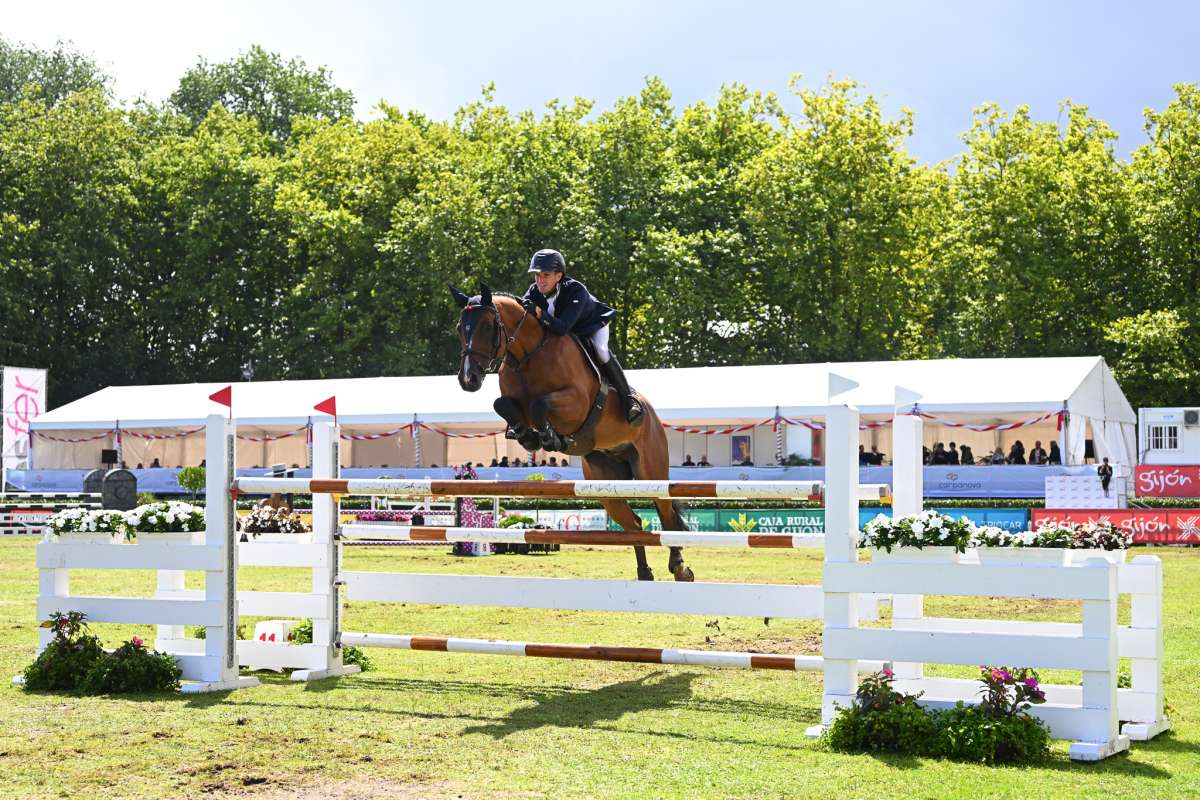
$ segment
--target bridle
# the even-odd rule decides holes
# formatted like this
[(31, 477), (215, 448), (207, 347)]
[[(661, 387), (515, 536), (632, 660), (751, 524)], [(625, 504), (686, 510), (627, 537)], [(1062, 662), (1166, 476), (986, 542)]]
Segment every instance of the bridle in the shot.
[[(509, 364), (517, 370), (519, 375), (524, 364), (544, 346), (548, 338), (546, 331), (542, 327), (542, 336), (537, 346), (532, 349), (519, 359), (512, 355), (512, 347), (523, 325), (530, 315), (530, 309), (525, 306), (523, 315), (513, 330), (512, 335), (508, 334), (503, 318), (496, 305), (493, 303), (486, 306), (480, 305), (467, 305), (463, 310), (463, 316), (470, 311), (481, 309), (495, 314), (495, 323), (492, 329), (493, 334), (490, 353), (473, 349), (473, 341), (477, 328), (473, 330), (460, 354), (460, 359), (464, 360), (473, 356), (487, 360), (483, 370), (484, 374), (499, 372), (502, 365)], [(503, 353), (500, 352), (500, 344), (503, 339)]]

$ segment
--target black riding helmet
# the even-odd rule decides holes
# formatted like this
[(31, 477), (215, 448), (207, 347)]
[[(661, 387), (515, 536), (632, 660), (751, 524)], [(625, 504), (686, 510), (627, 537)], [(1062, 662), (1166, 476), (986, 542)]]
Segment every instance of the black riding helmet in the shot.
[(536, 252), (532, 257), (528, 273), (547, 272), (554, 272), (565, 273), (565, 259), (559, 251), (552, 249), (543, 249)]

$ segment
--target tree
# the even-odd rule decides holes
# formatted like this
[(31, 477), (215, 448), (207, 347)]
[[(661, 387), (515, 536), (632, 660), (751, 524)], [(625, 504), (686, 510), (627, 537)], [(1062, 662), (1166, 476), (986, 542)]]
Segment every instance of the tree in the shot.
[(1200, 338), (1174, 310), (1158, 310), (1116, 320), (1106, 334), (1106, 340), (1117, 346), (1119, 355), (1113, 366), (1115, 376), (1134, 407), (1192, 405), (1200, 394), (1200, 368), (1193, 355), (1200, 346)]
[(106, 90), (110, 78), (98, 68), (93, 59), (72, 48), (69, 44), (59, 41), (51, 51), (11, 43), (0, 37), (0, 103), (14, 103), (24, 100), (38, 100), (48, 106), (55, 105), (73, 93), (90, 89)]
[(257, 122), (261, 130), (278, 142), (284, 141), (291, 135), (294, 118), (308, 116), (332, 121), (353, 116), (354, 94), (333, 84), (331, 73), (322, 66), (311, 71), (301, 59), (284, 60), (281, 56), (255, 45), (228, 62), (212, 64), (202, 59), (181, 77), (178, 88), (171, 96), (171, 103), (196, 126), (200, 125), (214, 105), (220, 105), (233, 114), (250, 116)]

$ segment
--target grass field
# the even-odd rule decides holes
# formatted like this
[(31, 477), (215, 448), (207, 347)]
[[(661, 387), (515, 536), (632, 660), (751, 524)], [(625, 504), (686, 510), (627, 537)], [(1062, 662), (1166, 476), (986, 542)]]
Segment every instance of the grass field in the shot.
[[(824, 751), (803, 734), (819, 717), (821, 687), (819, 673), (744, 672), (623, 664), (373, 650), (373, 672), (303, 686), (266, 672), (260, 688), (219, 695), (97, 698), (28, 694), (5, 683), (0, 690), (0, 796), (7, 798), (89, 798), (238, 797), (273, 798), (554, 797), (1015, 797), (1200, 797), (1200, 629), (1192, 596), (1200, 587), (1200, 550), (1151, 549), (1165, 561), (1167, 626), (1165, 679), (1174, 730), (1099, 764), (1074, 765), (1059, 741), (1052, 762), (1036, 768), (996, 768), (916, 759), (842, 755)], [(606, 614), (351, 603), (345, 612), (346, 629), (559, 642), (820, 653), (820, 626), (815, 622), (660, 615)], [(454, 559), (441, 548), (346, 548), (346, 569), (631, 578), (634, 557), (626, 550), (571, 548), (552, 555)], [(36, 645), (34, 541), (10, 538), (0, 541), (0, 674), (13, 675), (32, 659)], [(819, 583), (821, 551), (780, 551), (690, 550), (687, 558), (701, 580)], [(86, 572), (73, 575), (72, 592), (152, 595), (152, 572)], [(242, 589), (305, 590), (306, 571), (254, 568), (241, 571)], [(927, 598), (927, 614), (943, 616), (997, 615), (994, 599)], [(1077, 603), (1021, 602), (1014, 607), (1018, 618), (1078, 621)], [(94, 628), (110, 646), (134, 633), (153, 638), (150, 626), (100, 626)], [(657, 574), (665, 576), (665, 551), (652, 552)], [(971, 669), (939, 667), (930, 673), (969, 676)], [(1042, 677), (1078, 680), (1077, 675), (1048, 672)]]

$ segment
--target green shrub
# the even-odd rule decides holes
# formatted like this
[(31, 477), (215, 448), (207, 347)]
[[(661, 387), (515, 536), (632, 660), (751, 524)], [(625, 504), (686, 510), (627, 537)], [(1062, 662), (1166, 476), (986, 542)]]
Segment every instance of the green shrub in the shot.
[(180, 487), (189, 493), (194, 499), (197, 494), (205, 490), (206, 486), (206, 468), (197, 466), (192, 466), (181, 469), (177, 475), (176, 480)]
[(179, 689), (182, 672), (174, 658), (168, 654), (148, 650), (141, 639), (135, 636), (112, 653), (96, 662), (83, 681), (81, 688), (86, 694), (110, 694), (140, 692), (174, 691)]
[(916, 703), (919, 695), (909, 695), (896, 692), (892, 687), (893, 673), (886, 669), (862, 680), (850, 708), (841, 709), (825, 736), (825, 742), (831, 749), (842, 752), (886, 752), (918, 755), (926, 752), (934, 731), (934, 723), (931, 715)]
[(138, 492), (136, 498), (137, 505), (143, 505), (152, 504), (158, 502), (158, 499), (156, 495), (150, 492)]
[(934, 714), (935, 733), (930, 754), (955, 760), (988, 764), (1030, 763), (1046, 758), (1050, 751), (1050, 737), (1047, 727), (1039, 720), (1025, 713), (1012, 716), (991, 714), (985, 706), (968, 706), (959, 701), (954, 708)]
[(41, 626), (53, 628), (54, 638), (49, 644), (23, 672), (25, 690), (46, 690), (73, 691), (79, 689), (84, 680), (95, 664), (106, 656), (97, 637), (87, 633), (86, 614), (73, 611), (65, 614), (56, 612)]

